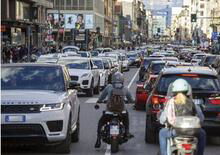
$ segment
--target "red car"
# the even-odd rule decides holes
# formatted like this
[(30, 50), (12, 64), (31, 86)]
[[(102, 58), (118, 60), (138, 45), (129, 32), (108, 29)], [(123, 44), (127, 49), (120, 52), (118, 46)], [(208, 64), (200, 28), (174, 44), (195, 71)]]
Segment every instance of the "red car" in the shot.
[[(146, 102), (148, 98), (148, 96), (150, 93), (152, 89), (152, 87), (150, 87), (155, 81), (157, 77), (157, 75), (150, 75), (149, 79), (147, 81), (143, 82), (141, 82), (137, 83), (136, 93), (136, 97), (135, 108), (137, 110), (144, 110), (145, 108)], [(146, 87), (147, 86), (149, 87)]]

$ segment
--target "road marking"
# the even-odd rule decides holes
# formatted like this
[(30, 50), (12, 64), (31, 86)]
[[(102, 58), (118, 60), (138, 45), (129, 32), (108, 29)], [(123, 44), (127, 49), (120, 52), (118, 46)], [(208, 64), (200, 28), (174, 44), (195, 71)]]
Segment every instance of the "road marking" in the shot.
[(99, 98), (89, 98), (89, 99), (84, 102), (86, 103), (96, 103), (98, 99)]
[(134, 81), (139, 72), (140, 68), (139, 68), (130, 82), (128, 86), (128, 88), (129, 90)]
[(105, 155), (111, 155), (111, 145), (107, 144)]

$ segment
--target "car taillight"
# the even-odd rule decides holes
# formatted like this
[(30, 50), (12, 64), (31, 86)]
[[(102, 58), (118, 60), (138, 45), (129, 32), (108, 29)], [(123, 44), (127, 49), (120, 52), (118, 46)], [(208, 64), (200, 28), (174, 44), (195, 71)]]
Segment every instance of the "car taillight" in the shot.
[(154, 95), (152, 98), (152, 104), (156, 104), (165, 103), (166, 101), (166, 100), (165, 96), (160, 96)]
[(136, 93), (145, 93), (147, 91), (145, 90), (143, 85), (137, 85)]
[(192, 144), (182, 144), (182, 147), (186, 150), (191, 150), (192, 146)]
[(216, 97), (218, 98), (209, 98), (209, 103), (212, 104), (216, 105), (220, 105), (220, 97)]

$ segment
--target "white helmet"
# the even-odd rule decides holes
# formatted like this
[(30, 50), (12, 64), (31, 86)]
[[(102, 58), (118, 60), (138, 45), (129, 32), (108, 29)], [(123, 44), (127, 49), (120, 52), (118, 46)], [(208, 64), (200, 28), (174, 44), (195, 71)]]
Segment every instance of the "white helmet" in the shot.
[(190, 88), (188, 82), (186, 80), (182, 79), (178, 79), (173, 82), (172, 91), (173, 93), (182, 92), (188, 92)]

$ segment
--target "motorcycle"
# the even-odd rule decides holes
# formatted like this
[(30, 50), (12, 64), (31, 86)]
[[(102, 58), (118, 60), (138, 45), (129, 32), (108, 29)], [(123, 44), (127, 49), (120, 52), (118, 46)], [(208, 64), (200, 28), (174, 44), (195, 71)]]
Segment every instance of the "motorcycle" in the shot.
[[(117, 153), (119, 150), (119, 145), (120, 145), (128, 141), (125, 134), (125, 125), (123, 124), (122, 117), (123, 114), (126, 114), (126, 111), (120, 112), (122, 113), (116, 113), (107, 111), (103, 111), (104, 115), (109, 115), (110, 121), (109, 119), (101, 129), (101, 137), (102, 141), (110, 145), (111, 145), (111, 153)], [(95, 109), (99, 109), (99, 105), (95, 105)]]
[(201, 127), (199, 118), (195, 116), (178, 116), (180, 117), (176, 117), (176, 123), (172, 126), (170, 127), (175, 131), (175, 135), (177, 136), (168, 139), (167, 142), (167, 154), (170, 155), (196, 155), (197, 149), (198, 140), (197, 137), (199, 131)]

